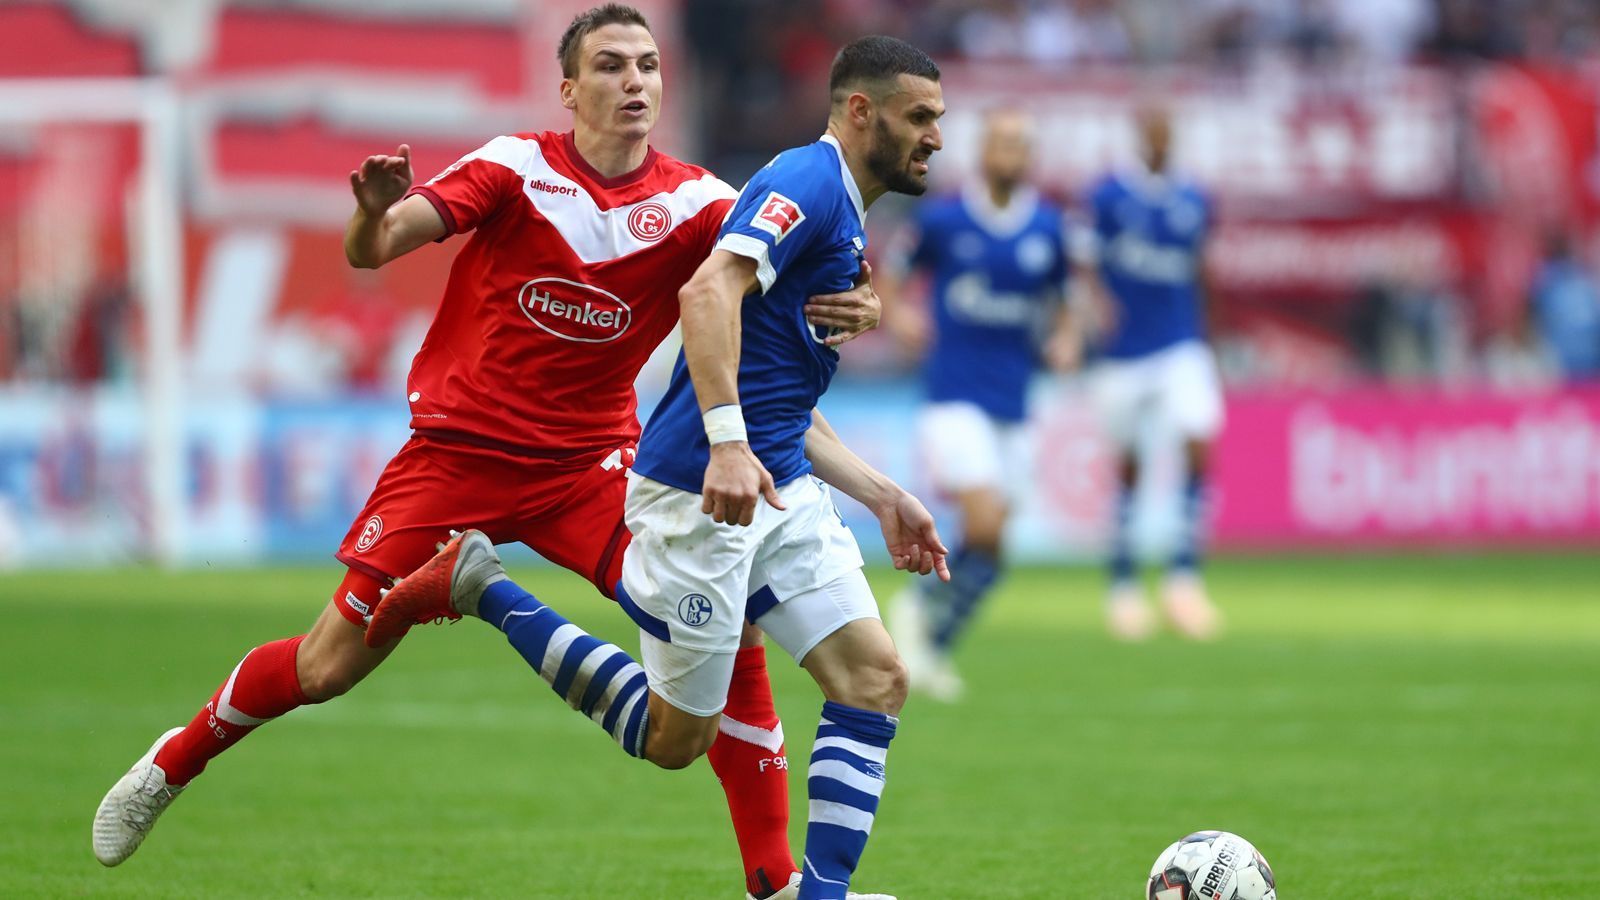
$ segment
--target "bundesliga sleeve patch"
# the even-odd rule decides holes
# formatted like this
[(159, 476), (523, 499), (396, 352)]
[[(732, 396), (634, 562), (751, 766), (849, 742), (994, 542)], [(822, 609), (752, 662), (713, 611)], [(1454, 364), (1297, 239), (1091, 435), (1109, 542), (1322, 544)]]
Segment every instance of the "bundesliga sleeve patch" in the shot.
[(774, 191), (768, 194), (761, 204), (751, 224), (773, 235), (775, 239), (774, 244), (779, 243), (806, 218), (799, 206), (794, 201)]

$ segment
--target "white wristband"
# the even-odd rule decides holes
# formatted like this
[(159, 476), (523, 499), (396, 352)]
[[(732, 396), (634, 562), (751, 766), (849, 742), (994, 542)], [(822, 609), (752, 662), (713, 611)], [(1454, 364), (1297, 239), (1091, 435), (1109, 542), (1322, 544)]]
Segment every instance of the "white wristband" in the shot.
[(715, 445), (723, 442), (748, 440), (746, 427), (742, 414), (742, 407), (738, 404), (726, 404), (709, 409), (703, 413), (703, 424), (710, 444)]

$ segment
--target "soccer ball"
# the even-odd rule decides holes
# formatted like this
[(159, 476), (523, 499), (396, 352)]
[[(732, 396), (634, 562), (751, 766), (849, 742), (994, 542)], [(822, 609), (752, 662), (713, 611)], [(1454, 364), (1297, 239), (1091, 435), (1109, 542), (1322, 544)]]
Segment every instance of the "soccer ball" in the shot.
[(1238, 835), (1219, 831), (1201, 831), (1189, 835), (1168, 847), (1158, 858), (1152, 867), (1147, 885), (1147, 900), (1276, 900), (1275, 881), (1271, 868), (1254, 846)]

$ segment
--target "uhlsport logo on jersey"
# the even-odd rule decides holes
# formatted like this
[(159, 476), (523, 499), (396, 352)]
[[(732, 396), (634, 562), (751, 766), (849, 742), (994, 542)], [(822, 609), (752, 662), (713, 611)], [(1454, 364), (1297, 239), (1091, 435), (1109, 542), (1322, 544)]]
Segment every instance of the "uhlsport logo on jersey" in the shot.
[(371, 548), (379, 539), (383, 531), (384, 523), (380, 516), (374, 514), (364, 523), (355, 546), (356, 552), (363, 552)]
[(776, 238), (775, 243), (779, 243), (805, 219), (804, 213), (796, 203), (783, 195), (773, 191), (763, 201), (752, 223), (756, 227), (768, 232)]
[(602, 343), (614, 340), (624, 334), (631, 323), (632, 309), (618, 297), (597, 287), (557, 277), (542, 277), (526, 282), (519, 292), (518, 305), (525, 316), (542, 330), (565, 340), (587, 343)]
[(680, 618), (685, 624), (694, 627), (699, 627), (709, 622), (712, 616), (712, 603), (706, 596), (696, 593), (692, 593), (684, 596), (677, 605)]
[(637, 239), (647, 242), (653, 242), (662, 238), (671, 228), (671, 214), (664, 205), (654, 202), (645, 202), (634, 207), (628, 215), (627, 222), (630, 233)]
[(526, 188), (559, 196), (565, 196), (576, 197), (580, 195), (577, 187), (571, 185), (555, 184), (539, 179), (528, 181)]

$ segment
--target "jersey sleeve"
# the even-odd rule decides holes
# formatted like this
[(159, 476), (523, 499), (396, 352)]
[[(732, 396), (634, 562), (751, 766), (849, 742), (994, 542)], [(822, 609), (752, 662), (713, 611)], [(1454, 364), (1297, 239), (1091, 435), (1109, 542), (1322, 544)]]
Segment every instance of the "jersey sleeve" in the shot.
[(513, 142), (513, 138), (499, 137), (462, 158), (424, 184), (414, 187), (409, 193), (423, 196), (435, 207), (446, 225), (446, 236), (472, 231), (495, 214), (505, 203), (506, 199), (521, 190), (521, 179), (503, 160), (509, 148), (502, 142)]
[(693, 238), (691, 244), (699, 258), (708, 257), (715, 248), (723, 226), (734, 204), (734, 198), (715, 200), (709, 203), (694, 216), (689, 225), (693, 230)]
[[(830, 181), (824, 174), (781, 157), (749, 179), (717, 237), (716, 248), (754, 260), (757, 265), (757, 277), (763, 294), (769, 291), (773, 283), (811, 247), (825, 236), (835, 224), (837, 197), (827, 189)], [(837, 190), (838, 178), (836, 174), (830, 180)]]

